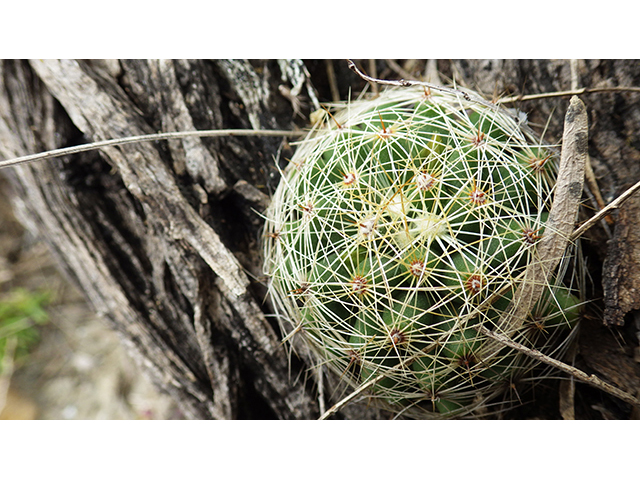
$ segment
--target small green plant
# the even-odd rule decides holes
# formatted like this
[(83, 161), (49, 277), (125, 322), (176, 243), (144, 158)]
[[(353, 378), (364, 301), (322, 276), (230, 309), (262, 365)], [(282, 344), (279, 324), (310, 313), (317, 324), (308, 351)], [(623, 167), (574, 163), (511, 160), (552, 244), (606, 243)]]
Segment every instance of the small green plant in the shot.
[[(3, 366), (7, 361), (11, 363), (16, 359), (22, 358), (29, 353), (29, 348), (40, 338), (36, 327), (48, 321), (48, 315), (44, 308), (50, 299), (50, 294), (46, 292), (32, 292), (22, 289), (15, 289), (0, 298), (0, 374), (2, 374)], [(13, 355), (11, 359), (4, 358), (9, 354)], [(15, 348), (7, 348), (12, 343)]]
[(544, 145), (510, 113), (456, 92), (412, 88), (387, 91), (376, 99), (352, 102), (329, 114), (300, 146), (288, 165), (267, 213), (264, 250), (266, 274), (271, 278), (270, 289), (285, 335), (300, 335), (318, 359), (355, 388), (368, 383), (367, 396), (382, 407), (416, 418), (464, 416), (488, 406), (506, 407), (516, 385), (534, 382), (535, 361), (519, 352), (497, 344), (480, 333), (481, 327), (506, 332), (513, 340), (551, 355), (560, 355), (580, 318), (580, 299), (572, 257), (568, 253), (523, 324), (509, 331), (503, 321), (528, 265), (536, 261), (536, 245), (546, 229), (557, 172), (557, 159), (552, 148)]

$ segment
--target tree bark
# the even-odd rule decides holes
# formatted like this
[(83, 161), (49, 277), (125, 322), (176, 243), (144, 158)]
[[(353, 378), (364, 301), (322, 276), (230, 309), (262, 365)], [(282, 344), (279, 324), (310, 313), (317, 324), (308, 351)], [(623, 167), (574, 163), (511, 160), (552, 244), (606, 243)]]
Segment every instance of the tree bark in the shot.
[[(318, 384), (318, 372), (304, 355), (292, 355), (282, 343), (261, 270), (261, 213), (278, 181), (277, 160), (282, 167), (294, 151), (285, 140), (262, 137), (224, 137), (132, 144), (15, 167), (7, 172), (15, 188), (14, 204), (21, 219), (46, 239), (64, 271), (84, 293), (96, 311), (118, 331), (129, 352), (160, 388), (173, 396), (189, 418), (259, 418), (308, 419), (320, 416), (320, 406), (339, 399), (331, 396), (331, 378)], [(165, 131), (232, 128), (271, 129), (303, 128), (316, 99), (328, 103), (337, 92), (343, 99), (364, 89), (365, 83), (340, 62), (303, 61), (126, 61), (4, 61), (0, 68), (0, 154), (6, 158), (92, 141)], [(634, 233), (638, 227), (637, 202), (628, 203), (621, 226), (603, 223), (587, 233), (584, 249), (589, 255), (594, 294), (601, 313), (590, 321), (579, 362), (607, 378), (607, 370), (594, 360), (599, 341), (614, 338), (602, 322), (615, 323), (630, 347), (637, 345), (631, 314), (640, 304), (640, 289), (632, 288), (640, 278), (640, 247)], [(568, 61), (475, 61), (437, 61), (440, 74), (492, 97), (568, 90), (577, 79), (577, 87), (640, 86), (640, 64), (629, 61), (582, 61), (572, 64)], [(589, 154), (604, 200), (608, 202), (640, 178), (640, 93), (610, 92), (583, 95), (590, 117)], [(544, 141), (560, 141), (568, 97), (517, 102), (537, 131), (545, 130)], [(376, 61), (378, 76), (388, 78), (425, 74), (434, 63)], [(619, 353), (630, 373), (611, 380), (634, 395), (640, 388), (640, 373), (628, 350)], [(356, 403), (339, 412), (341, 418), (378, 418), (381, 414)], [(586, 192), (583, 219), (590, 215), (592, 192)], [(327, 72), (335, 71), (335, 84)], [(370, 63), (359, 61), (365, 71)], [(612, 348), (605, 357), (611, 362)]]

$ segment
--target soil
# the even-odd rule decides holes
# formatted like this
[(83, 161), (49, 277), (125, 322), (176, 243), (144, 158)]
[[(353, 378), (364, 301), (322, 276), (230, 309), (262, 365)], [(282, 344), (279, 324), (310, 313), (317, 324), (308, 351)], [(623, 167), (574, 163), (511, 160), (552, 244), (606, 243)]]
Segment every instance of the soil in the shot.
[(178, 419), (183, 417), (179, 409), (169, 396), (159, 392), (143, 375), (121, 346), (118, 335), (93, 313), (80, 293), (61, 276), (52, 257), (43, 241), (23, 228), (14, 216), (7, 195), (8, 183), (0, 176), (0, 294), (21, 287), (33, 291), (47, 290), (53, 293), (53, 299), (47, 308), (49, 319), (40, 329), (40, 340), (26, 357), (10, 371), (5, 371), (0, 377), (0, 419)]

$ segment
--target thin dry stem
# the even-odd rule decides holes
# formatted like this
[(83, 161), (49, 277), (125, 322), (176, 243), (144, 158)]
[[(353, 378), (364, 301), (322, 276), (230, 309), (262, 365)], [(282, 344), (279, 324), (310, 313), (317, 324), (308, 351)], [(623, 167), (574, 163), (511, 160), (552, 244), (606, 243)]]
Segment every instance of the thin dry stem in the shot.
[[(372, 77), (360, 71), (352, 60), (347, 60), (349, 68), (357, 74), (364, 80), (373, 84), (387, 85), (400, 87), (419, 86), (424, 86), (439, 91), (462, 95), (466, 101), (475, 101), (476, 99), (472, 100), (469, 94), (463, 91), (421, 81), (403, 79), (397, 80), (385, 80)], [(483, 104), (488, 102), (481, 101)]]
[(355, 390), (350, 394), (339, 401), (327, 410), (324, 413), (318, 420), (324, 420), (328, 418), (335, 413), (341, 408), (345, 405), (349, 403), (368, 388), (376, 383), (385, 377), (387, 373), (383, 373), (369, 380), (363, 384)]
[(585, 382), (622, 400), (630, 404), (640, 406), (640, 400), (629, 394), (611, 385), (594, 375), (589, 375), (582, 371), (574, 367), (552, 358), (534, 349), (531, 349), (514, 341), (507, 336), (499, 333), (490, 331), (485, 327), (480, 325), (475, 328), (481, 333), (494, 340), (541, 362), (554, 367), (570, 375), (576, 379)]
[(570, 235), (569, 240), (573, 241), (581, 236), (586, 231), (611, 212), (619, 207), (640, 189), (640, 182), (638, 182), (631, 187), (604, 208), (598, 212), (592, 217), (586, 221)]
[(122, 145), (132, 143), (149, 142), (163, 140), (177, 139), (189, 137), (212, 137), (235, 136), (255, 136), (298, 137), (306, 135), (308, 132), (298, 131), (269, 130), (230, 129), (224, 129), (220, 130), (212, 130), (172, 132), (126, 137), (95, 142), (88, 144), (62, 148), (40, 153), (28, 155), (7, 160), (0, 161), (0, 169), (33, 161), (47, 159), (89, 151), (96, 150), (104, 147)]
[(590, 88), (582, 87), (584, 88), (573, 89), (565, 91), (525, 95), (517, 95), (509, 97), (505, 97), (497, 100), (496, 104), (503, 104), (548, 98), (579, 95), (591, 93), (616, 92), (640, 92), (640, 87), (604, 87)]

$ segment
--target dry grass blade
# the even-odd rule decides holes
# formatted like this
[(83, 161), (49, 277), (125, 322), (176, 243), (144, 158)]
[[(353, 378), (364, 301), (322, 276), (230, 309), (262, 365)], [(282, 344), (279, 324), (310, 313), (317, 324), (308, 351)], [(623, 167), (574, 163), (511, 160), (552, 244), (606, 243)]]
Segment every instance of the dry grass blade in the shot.
[(542, 99), (559, 97), (580, 95), (590, 93), (619, 92), (640, 92), (640, 88), (636, 87), (610, 87), (584, 88), (574, 89), (565, 91), (544, 93), (527, 95), (517, 95), (509, 97), (505, 97), (498, 100), (496, 104), (503, 104)]
[(172, 132), (126, 137), (95, 142), (88, 144), (62, 148), (45, 152), (23, 156), (7, 160), (0, 161), (0, 169), (29, 162), (53, 158), (95, 150), (105, 147), (123, 145), (132, 143), (149, 142), (175, 139), (191, 137), (213, 137), (236, 136), (272, 136), (283, 137), (292, 136), (294, 137), (306, 135), (306, 132), (283, 131), (279, 130), (260, 130), (238, 129), (224, 129), (222, 130), (212, 130)]

